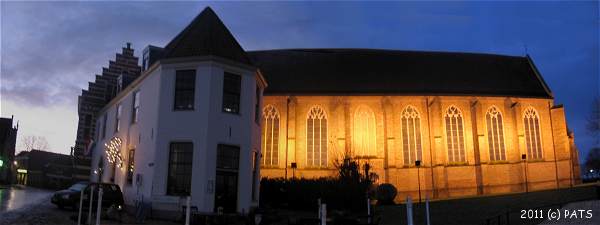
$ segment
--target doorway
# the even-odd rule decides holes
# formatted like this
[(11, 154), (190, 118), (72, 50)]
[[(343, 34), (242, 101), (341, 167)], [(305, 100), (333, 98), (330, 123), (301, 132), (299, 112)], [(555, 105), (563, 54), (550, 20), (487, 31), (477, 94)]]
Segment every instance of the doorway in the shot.
[(239, 154), (240, 148), (237, 146), (219, 144), (217, 150), (216, 180), (215, 181), (215, 200), (214, 211), (220, 213), (235, 213), (237, 210), (239, 162)]

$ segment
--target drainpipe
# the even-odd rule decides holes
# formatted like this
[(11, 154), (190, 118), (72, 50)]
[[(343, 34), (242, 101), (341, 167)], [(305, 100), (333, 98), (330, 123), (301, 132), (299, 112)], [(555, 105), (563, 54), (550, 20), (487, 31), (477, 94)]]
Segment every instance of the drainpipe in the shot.
[(559, 189), (559, 179), (558, 174), (557, 159), (555, 142), (553, 126), (553, 122), (552, 111), (551, 113), (552, 108), (550, 105), (550, 103), (548, 103), (550, 119), (550, 123), (552, 135), (552, 140), (554, 156), (555, 174), (556, 184), (556, 188)]
[(431, 124), (430, 120), (431, 120), (429, 108), (430, 107), (429, 102), (429, 97), (426, 97), (426, 109), (428, 118), (427, 122), (428, 122), (429, 145), (430, 153), (430, 159), (431, 173), (432, 189), (433, 197), (435, 198), (437, 197), (437, 193), (435, 188), (434, 177), (434, 164), (432, 155), (433, 153), (433, 144), (431, 140), (432, 136), (431, 135)]
[(290, 98), (288, 95), (286, 98), (286, 111), (285, 130), (285, 151), (286, 149), (285, 156), (285, 180), (287, 180), (288, 176), (288, 145), (289, 139), (288, 134), (289, 126), (288, 128), (289, 118), (289, 110)]

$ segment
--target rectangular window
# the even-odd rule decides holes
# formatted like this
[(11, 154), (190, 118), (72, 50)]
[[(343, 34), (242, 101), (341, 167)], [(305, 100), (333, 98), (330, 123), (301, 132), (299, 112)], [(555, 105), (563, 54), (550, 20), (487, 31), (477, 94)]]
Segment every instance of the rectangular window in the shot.
[(222, 110), (225, 112), (238, 114), (240, 109), (240, 103), (241, 81), (241, 77), (242, 76), (226, 72), (224, 75), (223, 96)]
[(260, 87), (258, 86), (256, 86), (255, 101), (255, 121), (258, 125), (260, 122), (260, 107), (259, 109), (260, 101)]
[(120, 119), (122, 111), (122, 106), (123, 105), (119, 104), (118, 103), (116, 111), (116, 115), (115, 119), (116, 117), (115, 128), (115, 132), (119, 132), (120, 128), (120, 121), (121, 121)]
[(102, 128), (102, 133), (101, 138), (104, 139), (106, 135), (106, 130), (107, 118), (107, 114), (105, 113), (103, 117)]
[(133, 149), (129, 151), (128, 159), (127, 174), (127, 178), (126, 176), (127, 182), (128, 184), (132, 184), (132, 182), (134, 171), (134, 165), (135, 159), (134, 161), (135, 153), (135, 149)]
[(132, 123), (137, 123), (138, 119), (139, 109), (140, 104), (139, 101), (139, 90), (137, 91), (135, 91), (133, 95), (132, 114)]
[(218, 146), (217, 155), (217, 169), (233, 170), (237, 170), (239, 167), (239, 152), (240, 148), (237, 146), (219, 144)]
[(175, 89), (174, 110), (193, 110), (194, 108), (195, 83), (196, 71), (194, 70), (177, 70), (176, 73), (175, 85)]
[(182, 196), (186, 196), (190, 194), (191, 184), (192, 168), (193, 146), (192, 142), (171, 142), (170, 147), (169, 162), (167, 186), (167, 195)]
[(259, 179), (258, 174), (257, 168), (259, 167), (257, 159), (258, 157), (258, 152), (255, 150), (252, 155), (252, 199), (253, 201), (257, 201), (258, 199), (256, 193), (257, 195), (256, 186), (256, 181)]
[(85, 126), (89, 126), (91, 125), (91, 121), (92, 119), (91, 115), (85, 115), (84, 118), (85, 122)]

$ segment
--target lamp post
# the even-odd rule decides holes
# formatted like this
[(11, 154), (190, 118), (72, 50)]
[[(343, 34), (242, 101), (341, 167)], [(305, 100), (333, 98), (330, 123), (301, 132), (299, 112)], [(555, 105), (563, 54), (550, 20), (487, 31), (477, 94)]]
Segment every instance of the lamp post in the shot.
[(293, 178), (295, 179), (295, 171), (297, 167), (297, 163), (296, 162), (292, 162), (291, 165), (292, 170), (293, 174)]
[(420, 179), (420, 170), (419, 170), (421, 162), (420, 160), (416, 160), (415, 163), (416, 168), (417, 167), (418, 183), (418, 188), (419, 200), (419, 204), (421, 201), (421, 196)]
[(527, 159), (526, 154), (522, 154), (521, 157), (521, 158), (524, 163), (525, 179), (525, 190), (527, 194), (528, 192), (528, 183), (527, 166)]

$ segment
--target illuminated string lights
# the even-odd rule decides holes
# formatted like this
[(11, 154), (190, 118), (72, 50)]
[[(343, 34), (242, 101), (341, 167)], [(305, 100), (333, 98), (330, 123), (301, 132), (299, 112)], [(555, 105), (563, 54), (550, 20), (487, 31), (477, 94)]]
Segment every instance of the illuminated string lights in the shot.
[(122, 168), (123, 164), (123, 159), (120, 151), (122, 142), (120, 138), (116, 137), (113, 137), (109, 142), (104, 144), (105, 146), (105, 150), (107, 161), (111, 164), (113, 164), (120, 168)]

